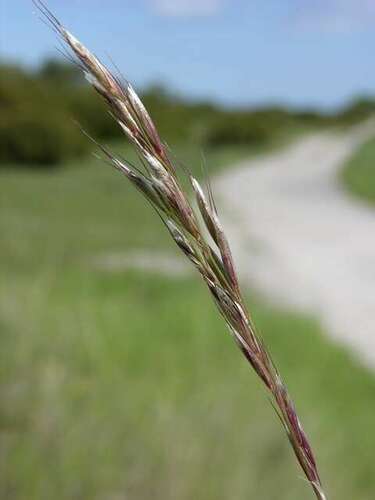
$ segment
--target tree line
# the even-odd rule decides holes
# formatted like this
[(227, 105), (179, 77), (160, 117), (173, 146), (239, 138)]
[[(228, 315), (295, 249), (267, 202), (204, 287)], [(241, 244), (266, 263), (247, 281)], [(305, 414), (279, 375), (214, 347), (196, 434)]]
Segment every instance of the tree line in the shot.
[[(73, 65), (56, 60), (48, 60), (38, 70), (28, 71), (16, 66), (0, 64), (0, 164), (23, 164), (31, 167), (56, 165), (78, 156), (85, 155), (92, 146), (77, 128), (77, 122), (99, 141), (111, 141), (122, 137), (122, 132), (92, 89), (86, 84), (79, 70)], [(334, 126), (347, 126), (366, 118), (375, 112), (375, 101), (371, 99), (357, 99), (338, 112), (329, 114), (314, 109), (292, 110), (279, 106), (270, 106), (254, 109), (228, 109), (209, 102), (191, 102), (166, 91), (163, 87), (153, 86), (142, 92), (142, 98), (154, 119), (162, 136), (168, 143), (193, 142), (199, 147), (207, 148), (230, 144), (263, 146), (273, 141), (288, 128)]]

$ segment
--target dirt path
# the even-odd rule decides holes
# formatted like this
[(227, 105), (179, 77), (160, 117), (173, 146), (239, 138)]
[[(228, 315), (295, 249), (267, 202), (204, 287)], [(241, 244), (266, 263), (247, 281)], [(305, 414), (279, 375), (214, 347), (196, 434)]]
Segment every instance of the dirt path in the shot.
[(312, 312), (321, 318), (323, 326), (336, 339), (349, 345), (368, 363), (375, 367), (375, 210), (353, 199), (342, 190), (337, 181), (337, 171), (348, 156), (369, 134), (369, 126), (346, 135), (322, 134), (305, 138), (282, 152), (239, 164), (238, 168), (229, 170), (215, 181), (214, 190), (218, 199), (226, 229), (230, 236), (242, 279), (277, 303)]

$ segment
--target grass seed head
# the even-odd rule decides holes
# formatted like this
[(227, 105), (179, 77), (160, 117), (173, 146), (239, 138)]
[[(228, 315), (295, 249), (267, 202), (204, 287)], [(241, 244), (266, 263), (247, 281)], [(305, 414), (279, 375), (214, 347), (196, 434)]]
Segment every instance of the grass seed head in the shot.
[(296, 457), (312, 487), (317, 499), (326, 500), (321, 484), (314, 456), (291, 399), (267, 351), (252, 325), (242, 297), (229, 244), (219, 219), (211, 191), (207, 200), (198, 181), (191, 175), (190, 180), (196, 197), (201, 215), (220, 253), (220, 258), (199, 228), (196, 215), (189, 202), (187, 195), (180, 186), (173, 166), (151, 118), (140, 99), (130, 84), (121, 85), (118, 80), (82, 43), (66, 30), (40, 0), (33, 0), (36, 5), (72, 50), (88, 80), (105, 100), (111, 112), (148, 166), (144, 174), (136, 171), (102, 146), (98, 145), (111, 164), (125, 175), (128, 179), (151, 203), (163, 220), (171, 236), (177, 245), (196, 267), (207, 285), (220, 312), (246, 358), (272, 395), (276, 410), (285, 428)]

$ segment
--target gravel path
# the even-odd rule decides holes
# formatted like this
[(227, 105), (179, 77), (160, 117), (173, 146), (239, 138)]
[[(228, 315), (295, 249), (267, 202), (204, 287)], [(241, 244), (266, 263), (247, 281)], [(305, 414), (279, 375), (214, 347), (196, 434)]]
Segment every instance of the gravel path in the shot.
[(321, 134), (307, 137), (281, 152), (240, 164), (215, 180), (214, 191), (221, 207), (221, 215), (232, 244), (242, 279), (277, 303), (317, 314), (327, 332), (339, 341), (349, 345), (368, 365), (375, 366), (375, 210), (353, 199), (341, 189), (337, 181), (337, 171), (348, 156), (375, 128), (369, 125), (348, 134)]

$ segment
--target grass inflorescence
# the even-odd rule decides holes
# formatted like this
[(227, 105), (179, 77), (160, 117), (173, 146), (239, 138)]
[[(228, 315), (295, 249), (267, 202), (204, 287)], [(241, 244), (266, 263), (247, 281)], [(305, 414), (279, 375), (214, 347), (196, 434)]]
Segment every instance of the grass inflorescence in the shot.
[(39, 8), (72, 51), (79, 66), (90, 83), (107, 104), (111, 113), (136, 151), (144, 168), (140, 169), (129, 162), (117, 156), (101, 144), (97, 144), (105, 160), (123, 174), (157, 212), (173, 240), (197, 270), (207, 287), (219, 312), (222, 316), (239, 348), (269, 392), (273, 406), (284, 427), (295, 455), (317, 498), (321, 500), (325, 498), (313, 452), (286, 387), (262, 339), (256, 330), (243, 298), (230, 247), (221, 223), (210, 186), (205, 190), (196, 177), (186, 169), (186, 174), (196, 199), (198, 209), (194, 208), (185, 189), (181, 185), (171, 153), (161, 139), (151, 118), (132, 86), (111, 73), (81, 42), (74, 37), (42, 3), (36, 2)]

